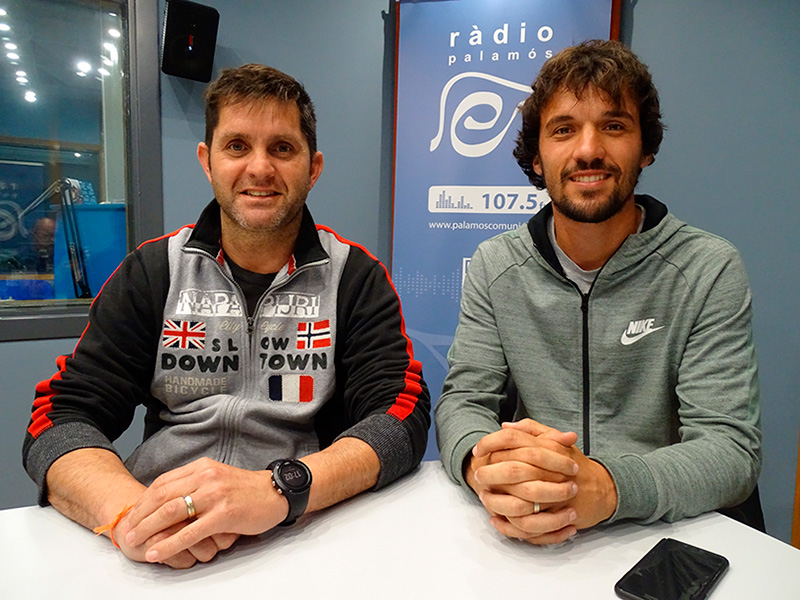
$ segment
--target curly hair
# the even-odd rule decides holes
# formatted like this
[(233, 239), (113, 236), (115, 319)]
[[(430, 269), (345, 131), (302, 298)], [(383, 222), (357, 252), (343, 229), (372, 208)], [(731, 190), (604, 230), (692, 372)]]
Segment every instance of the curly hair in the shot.
[(316, 126), (316, 118), (313, 104), (303, 85), (290, 76), (274, 68), (259, 64), (251, 63), (238, 67), (223, 70), (219, 77), (207, 87), (204, 95), (205, 103), (205, 142), (210, 148), (213, 138), (213, 134), (219, 123), (220, 111), (222, 107), (245, 101), (261, 101), (272, 99), (282, 102), (294, 102), (299, 109), (301, 130), (308, 144), (311, 156), (315, 154), (317, 149)]
[(639, 106), (643, 153), (654, 156), (658, 152), (665, 128), (661, 120), (659, 96), (646, 65), (641, 62), (632, 51), (618, 41), (591, 40), (562, 50), (546, 62), (532, 86), (533, 91), (522, 106), (522, 127), (518, 135), (514, 156), (531, 183), (539, 189), (545, 189), (545, 180), (533, 170), (533, 161), (538, 155), (542, 111), (558, 92), (568, 90), (580, 99), (588, 89), (601, 90), (615, 105), (621, 105), (627, 94)]

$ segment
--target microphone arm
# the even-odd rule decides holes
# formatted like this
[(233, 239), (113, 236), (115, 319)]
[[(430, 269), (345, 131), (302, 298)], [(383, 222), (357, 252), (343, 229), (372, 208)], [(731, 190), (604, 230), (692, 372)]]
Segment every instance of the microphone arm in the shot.
[(74, 196), (81, 197), (79, 180), (65, 178), (61, 178), (52, 183), (48, 188), (28, 205), (18, 216), (18, 223), (20, 231), (24, 236), (29, 232), (24, 228), (23, 218), (47, 200), (58, 194), (61, 196), (62, 220), (64, 227), (67, 250), (75, 298), (93, 298), (89, 285), (83, 245), (81, 241), (74, 205)]

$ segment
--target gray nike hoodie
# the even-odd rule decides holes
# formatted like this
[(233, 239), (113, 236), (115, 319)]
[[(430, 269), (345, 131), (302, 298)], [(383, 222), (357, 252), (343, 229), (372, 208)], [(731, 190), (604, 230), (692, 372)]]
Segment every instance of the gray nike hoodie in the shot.
[(647, 196), (636, 196), (647, 216), (642, 232), (629, 236), (601, 270), (586, 296), (565, 277), (547, 237), (546, 223), (553, 210), (548, 206), (523, 227), (482, 242), (473, 256), (463, 288), (459, 323), (449, 355), (450, 370), (435, 410), (437, 437), (443, 463), (451, 478), (465, 485), (461, 466), (475, 444), (485, 435), (500, 428), (498, 417), (509, 377), (519, 390), (515, 420), (528, 417), (563, 431), (577, 431), (579, 449), (608, 469), (618, 489), (618, 509), (609, 520), (671, 521), (743, 502), (756, 485), (761, 465), (760, 411), (756, 361), (751, 328), (751, 293), (739, 252), (727, 241), (678, 221), (659, 201)]

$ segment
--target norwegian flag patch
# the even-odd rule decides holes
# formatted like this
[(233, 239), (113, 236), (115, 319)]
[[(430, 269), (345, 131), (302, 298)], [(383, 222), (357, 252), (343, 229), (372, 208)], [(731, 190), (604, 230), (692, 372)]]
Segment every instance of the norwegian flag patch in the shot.
[(195, 349), (204, 349), (205, 345), (206, 326), (205, 322), (178, 320), (168, 320), (164, 321), (162, 344), (164, 348)]
[(297, 328), (297, 350), (306, 350), (331, 347), (331, 336), (330, 319), (325, 320), (316, 322), (299, 322)]
[(270, 400), (275, 401), (298, 403), (305, 403), (313, 401), (314, 385), (314, 381), (312, 376), (308, 375), (274, 375), (269, 377), (268, 384), (268, 392)]

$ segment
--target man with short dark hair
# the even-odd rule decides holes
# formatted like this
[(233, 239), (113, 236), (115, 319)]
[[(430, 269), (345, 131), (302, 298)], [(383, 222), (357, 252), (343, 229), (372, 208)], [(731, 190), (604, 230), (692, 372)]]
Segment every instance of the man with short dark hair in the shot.
[[(207, 90), (207, 137), (198, 147), (198, 157), (216, 195), (195, 224), (143, 245), (125, 259), (92, 305), (88, 325), (72, 356), (59, 358), (59, 373), (37, 386), (32, 418), (24, 439), (24, 465), (40, 489), (40, 504), (50, 504), (78, 523), (107, 533), (129, 558), (184, 568), (211, 558), (243, 534), (258, 534), (368, 489), (378, 489), (415, 468), (424, 454), (430, 417), (428, 392), (405, 330), (399, 302), (384, 266), (364, 249), (314, 223), (304, 201), (323, 170), (323, 156), (316, 148), (316, 123), (312, 102), (302, 85), (282, 72), (254, 63), (225, 71)], [(128, 427), (139, 404), (147, 408), (143, 441), (123, 464), (111, 443)]]
[[(523, 108), (523, 123), (514, 155), (534, 186), (547, 188), (552, 201), (524, 227), (489, 239), (477, 248), (464, 283), (459, 324), (449, 355), (450, 369), (435, 410), (438, 441), (444, 465), (453, 479), (474, 490), (491, 516), (491, 522), (502, 534), (537, 544), (558, 543), (595, 524), (631, 519), (646, 523), (660, 519), (673, 520), (740, 504), (754, 491), (761, 465), (760, 414), (756, 362), (751, 329), (751, 294), (741, 258), (729, 242), (680, 222), (656, 198), (633, 194), (641, 170), (653, 162), (663, 136), (658, 95), (645, 64), (619, 42), (592, 41), (562, 51), (544, 65)], [(500, 422), (509, 387), (517, 389), (513, 422)], [(761, 518), (760, 505), (752, 513), (756, 525)]]

